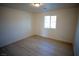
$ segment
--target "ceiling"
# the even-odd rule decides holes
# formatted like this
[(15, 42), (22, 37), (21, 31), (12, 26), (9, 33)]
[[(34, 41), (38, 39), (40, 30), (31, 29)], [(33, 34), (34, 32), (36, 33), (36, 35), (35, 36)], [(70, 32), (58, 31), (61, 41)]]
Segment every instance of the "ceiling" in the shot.
[(0, 6), (3, 6), (12, 8), (19, 9), (25, 11), (36, 13), (46, 12), (49, 11), (58, 9), (63, 8), (64, 8), (77, 7), (79, 4), (77, 3), (41, 3), (43, 4), (39, 7), (35, 7), (30, 3), (1, 3)]

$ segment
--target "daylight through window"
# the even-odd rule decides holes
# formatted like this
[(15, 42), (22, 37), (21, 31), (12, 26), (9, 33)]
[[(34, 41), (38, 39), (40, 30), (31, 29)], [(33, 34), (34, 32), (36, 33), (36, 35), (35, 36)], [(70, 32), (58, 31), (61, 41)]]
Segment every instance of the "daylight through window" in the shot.
[(56, 28), (56, 16), (45, 16), (44, 19), (44, 28)]

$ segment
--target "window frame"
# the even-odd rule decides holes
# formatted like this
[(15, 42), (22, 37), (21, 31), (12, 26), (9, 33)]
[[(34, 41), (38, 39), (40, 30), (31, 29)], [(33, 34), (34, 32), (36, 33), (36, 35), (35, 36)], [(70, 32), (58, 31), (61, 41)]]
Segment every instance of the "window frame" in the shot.
[(51, 24), (52, 15), (49, 15), (51, 16), (47, 15), (48, 16), (50, 17), (49, 22), (50, 20), (49, 27), (47, 28), (45, 26), (45, 17), (47, 16), (44, 16), (44, 28), (46, 29), (56, 29), (57, 21), (57, 16), (53, 15), (54, 16), (56, 17), (55, 23), (55, 27), (52, 27)]

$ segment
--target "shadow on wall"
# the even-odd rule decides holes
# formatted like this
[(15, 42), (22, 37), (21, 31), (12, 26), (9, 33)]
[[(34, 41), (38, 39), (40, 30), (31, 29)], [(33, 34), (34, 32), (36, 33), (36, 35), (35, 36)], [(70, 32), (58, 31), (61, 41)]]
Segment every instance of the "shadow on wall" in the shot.
[(1, 21), (0, 26), (0, 32), (1, 30), (0, 36), (1, 34), (0, 39), (0, 47), (5, 46), (6, 45), (17, 41), (29, 36), (31, 36), (31, 29), (32, 31), (31, 22), (31, 14), (26, 12), (15, 9), (8, 8), (4, 7), (0, 7), (2, 10), (2, 11), (0, 11), (1, 12), (2, 12), (1, 17), (2, 15), (2, 19), (0, 19), (0, 23)]

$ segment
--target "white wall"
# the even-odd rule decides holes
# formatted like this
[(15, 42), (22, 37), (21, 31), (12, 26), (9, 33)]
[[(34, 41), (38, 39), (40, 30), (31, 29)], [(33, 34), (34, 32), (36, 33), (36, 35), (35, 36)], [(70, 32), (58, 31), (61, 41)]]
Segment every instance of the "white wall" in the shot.
[(74, 43), (74, 54), (77, 56), (79, 56), (79, 7), (78, 9), (78, 13), (77, 24), (76, 33)]
[[(34, 35), (35, 34), (42, 36), (45, 36), (46, 37), (55, 39), (67, 42), (72, 43), (74, 38), (75, 26), (76, 26), (77, 14), (76, 15), (77, 11), (76, 10), (78, 9), (74, 8), (69, 8), (67, 9), (62, 9), (49, 12), (45, 13), (40, 13), (34, 14), (34, 19), (33, 17), (34, 21), (34, 27), (33, 25), (34, 29), (33, 27), (34, 31)], [(48, 16), (46, 15), (52, 15), (53, 17), (53, 15), (57, 16), (57, 28), (55, 29), (45, 29), (44, 26), (44, 16)]]
[(0, 47), (5, 46), (6, 45), (17, 41), (23, 39), (32, 35), (32, 17), (31, 13), (25, 12), (20, 10), (7, 8), (5, 7), (1, 7), (0, 5)]
[[(0, 6), (0, 47), (1, 47), (6, 45), (17, 41), (23, 39), (32, 35), (38, 35), (47, 37), (63, 41), (67, 42), (71, 42), (72, 43), (74, 38), (74, 34), (75, 30), (77, 14), (75, 13), (77, 13), (76, 8), (64, 9), (57, 10), (45, 13), (36, 13), (34, 14), (27, 12), (15, 9), (14, 9), (3, 7)], [(57, 28), (55, 29), (44, 29), (44, 16), (45, 16), (47, 15), (56, 15), (57, 17)]]

